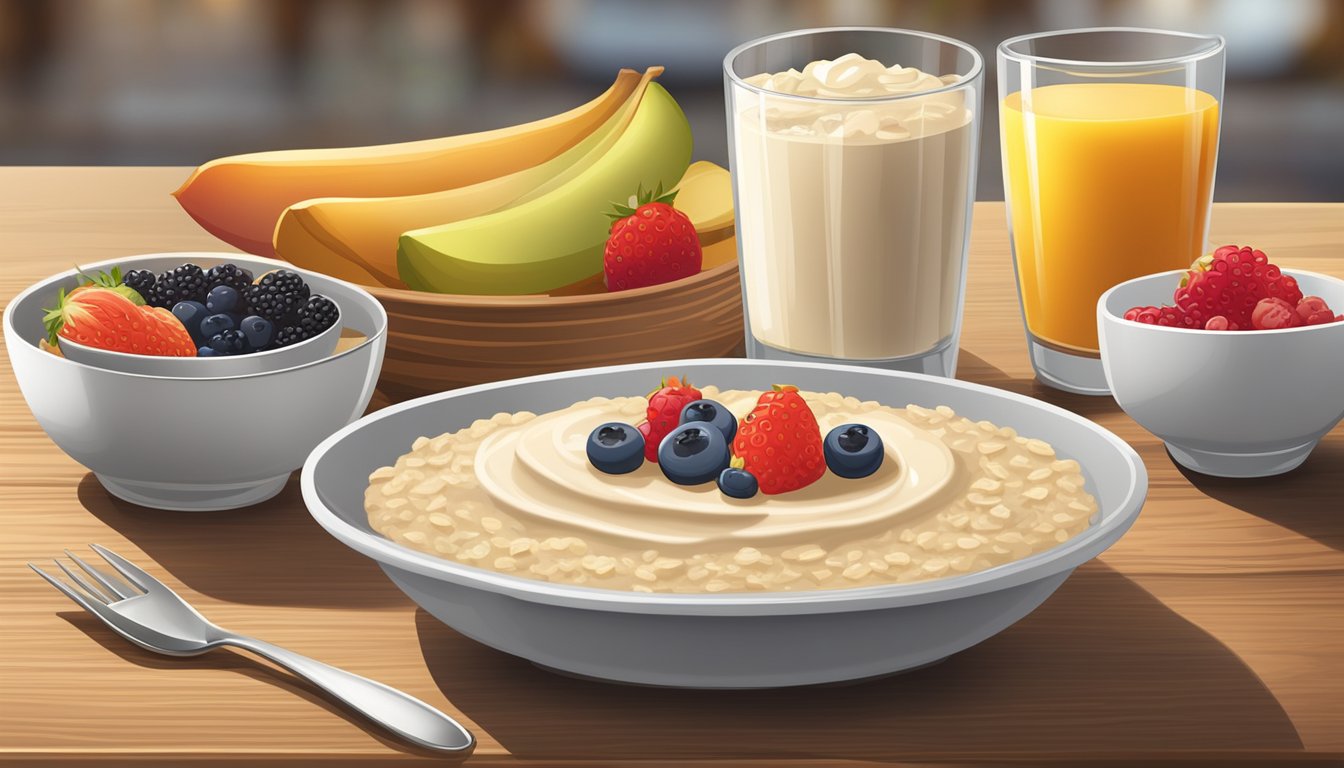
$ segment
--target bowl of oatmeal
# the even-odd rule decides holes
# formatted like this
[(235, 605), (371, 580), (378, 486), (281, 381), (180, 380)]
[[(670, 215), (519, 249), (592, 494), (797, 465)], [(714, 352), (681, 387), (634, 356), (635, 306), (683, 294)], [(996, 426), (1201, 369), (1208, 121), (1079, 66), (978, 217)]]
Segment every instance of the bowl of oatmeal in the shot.
[[(1080, 565), (1113, 544), (1134, 521), (1146, 492), (1146, 471), (1130, 446), (1088, 420), (1030, 398), (955, 380), (854, 367), (741, 360), (690, 360), (568, 372), (456, 390), (384, 409), (336, 433), (313, 452), (303, 471), (303, 495), (315, 519), (337, 539), (377, 561), (392, 580), (429, 613), (474, 639), (552, 669), (614, 681), (687, 687), (777, 687), (873, 677), (929, 664), (992, 636), (1035, 609)], [(770, 383), (794, 384), (822, 433), (841, 424), (861, 422), (880, 435), (886, 456), (877, 470), (856, 480), (827, 473), (798, 491), (730, 499), (712, 483), (680, 486), (650, 461), (623, 475), (600, 472), (585, 459), (584, 444), (595, 426), (613, 421), (638, 425), (660, 378), (674, 372), (700, 385), (703, 396), (723, 404), (741, 424)]]

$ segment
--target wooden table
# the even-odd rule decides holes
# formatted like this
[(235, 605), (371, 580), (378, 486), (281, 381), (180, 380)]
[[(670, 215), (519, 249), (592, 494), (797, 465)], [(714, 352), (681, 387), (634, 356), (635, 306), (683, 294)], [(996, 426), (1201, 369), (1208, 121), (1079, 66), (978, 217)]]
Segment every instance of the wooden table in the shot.
[[(92, 541), (107, 545), (145, 565), (218, 622), (399, 687), (457, 716), (478, 734), (480, 745), (470, 763), (683, 764), (688, 761), (817, 765), (908, 761), (913, 763), (1126, 764), (1138, 759), (1208, 765), (1344, 762), (1344, 430), (1336, 429), (1297, 472), (1271, 480), (1233, 481), (1194, 476), (1176, 468), (1157, 440), (1127, 419), (1109, 399), (1065, 395), (1032, 380), (1014, 291), (1001, 203), (977, 205), (960, 376), (1039, 397), (1094, 419), (1136, 446), (1152, 475), (1148, 502), (1134, 529), (1100, 559), (1083, 567), (1040, 609), (1002, 634), (933, 668), (878, 681), (806, 690), (716, 693), (621, 687), (557, 676), (463, 638), (415, 608), (372, 563), (328, 537), (306, 514), (294, 482), (278, 499), (244, 511), (189, 514), (141, 509), (109, 497), (90, 473), (57, 450), (31, 418), (4, 359), (0, 361), (0, 622), (0, 759), (12, 763), (182, 764), (405, 764), (442, 760), (382, 737), (276, 669), (230, 651), (184, 661), (157, 656), (131, 646), (79, 611), (23, 567)], [(6, 302), (27, 284), (77, 263), (152, 251), (219, 249), (169, 198), (185, 169), (0, 169), (0, 297)], [(1286, 264), (1344, 276), (1344, 204), (1218, 205), (1212, 226), (1215, 242), (1252, 242)]]

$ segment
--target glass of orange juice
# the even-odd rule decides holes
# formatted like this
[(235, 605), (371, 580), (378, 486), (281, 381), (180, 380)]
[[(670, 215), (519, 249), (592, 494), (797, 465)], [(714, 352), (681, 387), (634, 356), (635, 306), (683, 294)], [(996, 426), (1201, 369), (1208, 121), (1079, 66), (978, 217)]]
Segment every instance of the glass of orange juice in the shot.
[(1186, 267), (1205, 251), (1219, 132), (1224, 73), (1224, 40), (1219, 36), (1130, 28), (1098, 28), (1038, 33), (1005, 40), (998, 48), (1001, 143), (1010, 237), (1031, 362), (1039, 380), (1052, 387), (1083, 394), (1109, 394), (1098, 352), (1096, 301), (1114, 284), (1146, 274)]

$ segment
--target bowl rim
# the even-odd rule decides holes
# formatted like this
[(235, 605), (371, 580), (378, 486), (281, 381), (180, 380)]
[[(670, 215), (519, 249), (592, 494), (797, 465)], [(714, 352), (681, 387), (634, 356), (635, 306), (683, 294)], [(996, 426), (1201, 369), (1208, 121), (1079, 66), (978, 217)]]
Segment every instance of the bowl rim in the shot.
[[(3, 312), (3, 324), (6, 340), (17, 339), (37, 352), (48, 355), (58, 364), (66, 364), (111, 375), (156, 380), (189, 381), (216, 381), (264, 377), (324, 364), (357, 353), (386, 335), (388, 326), (387, 313), (381, 302), (361, 286), (279, 260), (254, 254), (222, 251), (169, 251), (134, 254), (85, 264), (44, 278), (27, 287), (8, 302)], [(269, 371), (213, 376), (172, 376), (125, 372), (78, 362), (61, 355), (53, 355), (38, 348), (36, 343), (24, 338), (14, 326), (13, 316), (17, 306), (33, 295), (49, 289), (57, 282), (77, 276), (80, 272), (117, 265), (122, 267), (133, 260), (145, 260), (158, 258), (209, 259), (244, 259), (261, 262), (337, 283), (367, 300), (377, 321), (373, 330), (363, 341), (347, 349), (314, 361)], [(186, 361), (200, 358), (181, 358)]]
[[(1285, 334), (1324, 331), (1336, 326), (1344, 327), (1344, 322), (1326, 323), (1316, 325), (1274, 329), (1248, 329), (1231, 332), (1153, 325), (1125, 319), (1122, 314), (1111, 311), (1108, 306), (1112, 295), (1130, 286), (1161, 279), (1178, 277), (1188, 272), (1187, 268), (1145, 275), (1116, 284), (1102, 294), (1097, 301), (1097, 311), (1099, 316), (1109, 321), (1113, 321), (1154, 332), (1193, 335), (1214, 335), (1220, 338), (1258, 337), (1270, 334)], [(1334, 283), (1344, 292), (1344, 279), (1327, 274), (1298, 269), (1281, 268), (1281, 272), (1296, 277), (1304, 276)]]
[(379, 299), (384, 298), (415, 305), (442, 307), (497, 307), (502, 309), (519, 308), (588, 306), (592, 307), (641, 300), (649, 296), (677, 289), (690, 289), (715, 279), (738, 268), (738, 260), (734, 259), (719, 265), (671, 282), (620, 291), (559, 296), (541, 294), (487, 295), (442, 293), (384, 286), (360, 286)]
[[(1072, 412), (1037, 399), (998, 388), (941, 377), (848, 365), (769, 361), (734, 358), (702, 358), (595, 367), (493, 382), (429, 395), (387, 407), (367, 415), (333, 433), (314, 448), (301, 469), (301, 493), (311, 515), (331, 536), (378, 563), (442, 581), (533, 602), (567, 607), (618, 612), (669, 615), (782, 615), (847, 612), (938, 602), (997, 591), (1046, 578), (1096, 557), (1127, 531), (1137, 517), (1147, 494), (1147, 469), (1136, 451), (1126, 442), (1102, 426)], [(315, 482), (315, 467), (335, 445), (365, 426), (404, 411), (492, 389), (611, 373), (684, 367), (693, 365), (703, 367), (762, 366), (825, 370), (840, 376), (856, 375), (934, 381), (948, 387), (1006, 399), (1018, 405), (1051, 413), (1104, 439), (1119, 455), (1128, 470), (1130, 485), (1124, 498), (1108, 513), (1102, 508), (1100, 520), (1081, 534), (1038, 554), (973, 573), (912, 583), (825, 590), (709, 594), (646, 593), (544, 582), (468, 565), (418, 552), (377, 534), (366, 532), (340, 518), (322, 499)]]

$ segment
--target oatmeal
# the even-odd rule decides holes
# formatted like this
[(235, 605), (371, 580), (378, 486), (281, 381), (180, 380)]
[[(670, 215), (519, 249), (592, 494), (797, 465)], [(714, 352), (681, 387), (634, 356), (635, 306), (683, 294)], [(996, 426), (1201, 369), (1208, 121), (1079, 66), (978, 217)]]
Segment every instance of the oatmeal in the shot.
[[(681, 486), (670, 483), (653, 463), (624, 475), (601, 474), (587, 462), (584, 444), (593, 427), (608, 421), (639, 422), (648, 404), (644, 397), (594, 398), (548, 414), (501, 413), (455, 432), (417, 439), (408, 453), (372, 474), (364, 503), (372, 527), (395, 542), (465, 564), (546, 581), (622, 590), (693, 593), (832, 589), (910, 582), (973, 572), (1023, 558), (1068, 540), (1088, 527), (1098, 511), (1076, 461), (1058, 458), (1050, 445), (984, 421), (972, 422), (944, 406), (895, 408), (834, 393), (801, 393), (824, 431), (850, 421), (863, 421), (881, 436), (888, 458), (872, 476), (850, 480), (830, 474), (798, 492), (745, 499), (726, 498), (713, 485)], [(703, 388), (703, 396), (724, 404), (738, 419), (751, 410), (760, 392)]]

